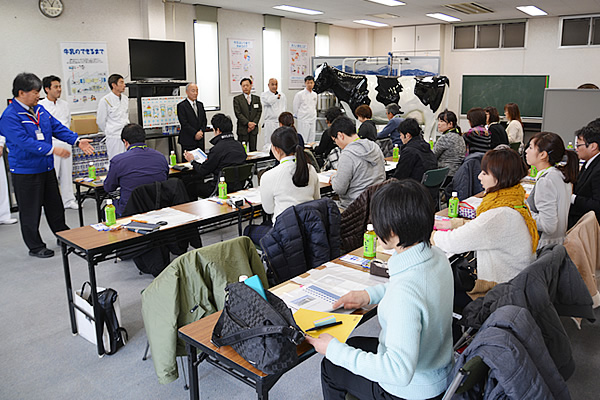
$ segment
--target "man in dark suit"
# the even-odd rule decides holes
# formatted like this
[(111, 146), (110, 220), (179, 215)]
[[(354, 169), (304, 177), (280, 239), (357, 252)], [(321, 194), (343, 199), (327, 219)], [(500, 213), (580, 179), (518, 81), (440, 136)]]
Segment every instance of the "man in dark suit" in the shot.
[(196, 84), (191, 83), (186, 86), (187, 98), (177, 105), (177, 112), (179, 121), (181, 125), (181, 129), (178, 141), (182, 148), (182, 151), (192, 150), (198, 148), (204, 150), (205, 146), (204, 141), (204, 135), (207, 125), (207, 117), (202, 102), (197, 101), (198, 93), (198, 88)]
[(233, 98), (234, 111), (237, 121), (237, 134), (239, 142), (245, 142), (249, 145), (248, 151), (256, 151), (257, 147), (257, 138), (259, 131), (258, 123), (262, 113), (262, 105), (259, 96), (251, 94), (252, 86), (252, 81), (248, 78), (243, 78), (240, 83), (243, 93)]
[(600, 121), (596, 120), (585, 127), (577, 131), (576, 149), (580, 159), (586, 161), (581, 169), (571, 197), (571, 205), (569, 213), (568, 226), (569, 230), (586, 213), (592, 210), (594, 211), (598, 220), (600, 221), (600, 157), (597, 156), (600, 152)]

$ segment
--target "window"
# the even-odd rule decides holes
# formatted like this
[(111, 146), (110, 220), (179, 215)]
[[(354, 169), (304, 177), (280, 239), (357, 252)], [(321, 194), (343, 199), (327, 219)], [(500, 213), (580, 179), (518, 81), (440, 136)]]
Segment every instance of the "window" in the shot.
[(590, 16), (582, 16), (566, 18), (561, 19), (562, 26), (561, 33), (561, 46), (583, 46), (600, 45), (600, 16), (596, 15)]
[(510, 48), (523, 48), (525, 44), (526, 21), (510, 21), (512, 22), (492, 23), (484, 23), (468, 25), (454, 25), (454, 49), (487, 49)]
[(195, 51), (196, 81), (199, 91), (198, 100), (202, 101), (204, 108), (208, 111), (220, 110), (220, 81), (219, 62), (218, 39), (218, 28), (216, 22), (194, 21), (194, 45)]
[(281, 62), (282, 53), (281, 52), (281, 33), (280, 29), (264, 28), (263, 31), (263, 77), (264, 89), (265, 91), (269, 90), (268, 85), (269, 79), (276, 78), (279, 84), (279, 90), (283, 89)]

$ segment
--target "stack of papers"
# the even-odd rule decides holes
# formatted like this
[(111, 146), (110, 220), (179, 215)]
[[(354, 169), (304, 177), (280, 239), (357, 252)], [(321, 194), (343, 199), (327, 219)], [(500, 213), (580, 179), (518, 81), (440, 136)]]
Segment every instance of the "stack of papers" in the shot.
[(199, 216), (174, 209), (169, 207), (163, 209), (152, 211), (142, 214), (135, 215), (131, 217), (119, 220), (119, 223), (124, 224), (131, 222), (131, 220), (143, 221), (150, 224), (156, 224), (162, 221), (166, 222), (165, 228), (175, 227), (192, 221), (199, 220)]
[(397, 165), (398, 162), (390, 161), (386, 161), (385, 166), (385, 172), (389, 172), (395, 169)]
[(331, 171), (327, 171), (319, 173), (318, 172), (319, 182), (328, 184), (330, 182), (330, 178), (338, 172), (335, 170), (329, 170)]
[(267, 157), (269, 156), (269, 152), (258, 151), (254, 151), (252, 152), (248, 152), (247, 155), (248, 156), (259, 158), (260, 157)]
[(322, 333), (326, 333), (332, 335), (341, 342), (344, 343), (363, 317), (360, 315), (353, 315), (333, 314), (336, 321), (341, 321), (342, 324), (319, 330), (306, 332), (306, 330), (315, 326), (315, 321), (333, 315), (328, 313), (304, 309), (300, 309), (293, 314), (295, 320), (298, 325), (306, 334), (316, 338)]
[(201, 164), (206, 161), (207, 157), (206, 153), (202, 150), (199, 148), (187, 152), (190, 152), (194, 157), (194, 161), (195, 161)]

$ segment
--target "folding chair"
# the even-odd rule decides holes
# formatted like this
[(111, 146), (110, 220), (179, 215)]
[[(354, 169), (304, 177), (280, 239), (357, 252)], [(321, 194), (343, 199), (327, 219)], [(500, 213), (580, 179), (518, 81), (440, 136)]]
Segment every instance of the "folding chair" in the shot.
[(489, 368), (478, 355), (467, 361), (463, 367), (459, 371), (448, 388), (442, 400), (450, 400), (454, 395), (466, 392), (470, 390), (478, 383), (485, 381), (486, 378), (489, 372)]
[(445, 180), (447, 176), (449, 171), (448, 167), (441, 168), (425, 171), (422, 178), (421, 183), (430, 188), (438, 188), (437, 199), (437, 206), (438, 210), (441, 209), (441, 206), (439, 189)]
[(228, 191), (232, 192), (245, 189), (252, 188), (253, 184), (252, 180), (254, 172), (255, 164), (250, 163), (234, 166), (226, 167), (222, 169), (220, 177), (224, 177), (226, 182), (228, 186)]

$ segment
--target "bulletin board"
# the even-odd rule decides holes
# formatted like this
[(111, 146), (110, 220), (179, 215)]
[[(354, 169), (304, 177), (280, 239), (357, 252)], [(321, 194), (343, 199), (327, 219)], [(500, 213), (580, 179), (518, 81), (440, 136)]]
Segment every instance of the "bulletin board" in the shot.
[(169, 126), (180, 125), (177, 114), (177, 104), (186, 98), (182, 96), (165, 96), (161, 97), (141, 97), (142, 121), (144, 128), (151, 128)]
[(100, 100), (110, 90), (107, 84), (108, 76), (108, 67), (107, 46), (105, 42), (60, 42), (61, 58), (63, 69), (63, 92), (72, 114), (81, 113), (96, 112)]
[(300, 89), (304, 88), (304, 77), (308, 75), (312, 75), (312, 72), (309, 67), (310, 60), (308, 50), (308, 43), (288, 42), (288, 54), (289, 76), (288, 89)]
[(241, 93), (240, 81), (244, 78), (250, 78), (254, 82), (257, 77), (256, 64), (261, 54), (255, 50), (254, 40), (234, 39), (228, 39), (229, 67), (229, 71), (230, 93)]

